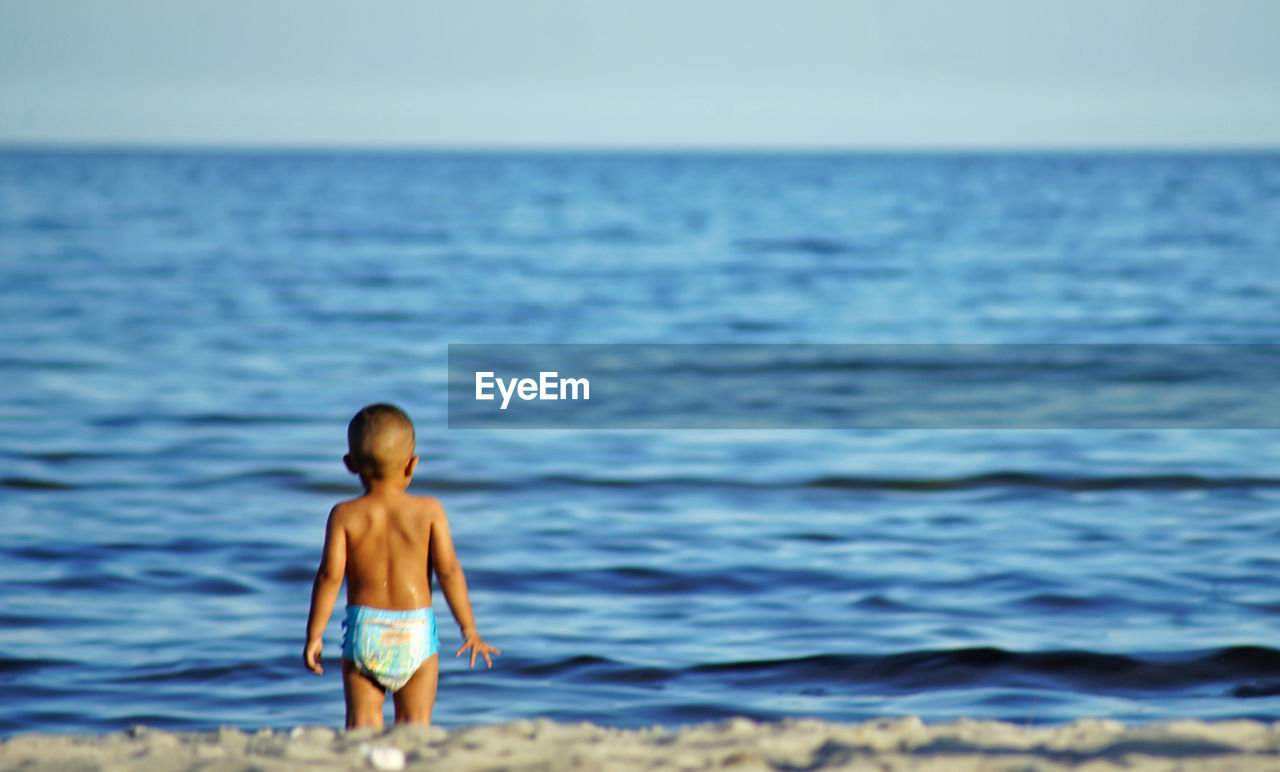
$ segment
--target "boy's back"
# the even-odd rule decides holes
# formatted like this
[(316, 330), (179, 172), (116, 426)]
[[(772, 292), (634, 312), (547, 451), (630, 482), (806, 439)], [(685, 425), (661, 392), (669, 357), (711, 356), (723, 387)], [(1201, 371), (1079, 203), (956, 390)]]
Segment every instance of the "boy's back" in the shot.
[(317, 674), (324, 672), (320, 664), (323, 634), (345, 577), (348, 600), (343, 647), (343, 680), (348, 726), (381, 726), (385, 692), (393, 691), (397, 722), (429, 723), (435, 695), (438, 670), (436, 618), (431, 605), (430, 575), (433, 571), (462, 632), (463, 642), (457, 656), (470, 649), (472, 667), (479, 655), (491, 666), (490, 656), (501, 652), (480, 638), (472, 616), (464, 575), (455, 555), (445, 512), (436, 498), (412, 496), (406, 492), (418, 462), (412, 423), (400, 409), (383, 403), (362, 408), (348, 427), (349, 453), (343, 458), (349, 470), (359, 475), (365, 495), (333, 507), (327, 523), (322, 557), (313, 588), (303, 659), (306, 666)]
[(402, 610), (415, 609), (431, 605), (430, 564), (433, 522), (442, 510), (435, 498), (413, 496), (402, 492), (398, 494), (376, 495), (371, 493), (338, 505), (333, 512), (337, 525), (345, 531), (347, 546), (347, 604)]

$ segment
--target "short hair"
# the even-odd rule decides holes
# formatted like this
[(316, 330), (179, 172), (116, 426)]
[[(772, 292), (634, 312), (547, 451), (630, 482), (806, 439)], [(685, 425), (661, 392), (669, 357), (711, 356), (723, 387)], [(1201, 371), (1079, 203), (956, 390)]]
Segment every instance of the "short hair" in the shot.
[[(377, 403), (363, 407), (351, 420), (348, 427), (348, 441), (349, 453), (358, 472), (374, 479), (381, 479), (388, 465), (403, 461), (413, 454), (416, 437), (413, 424), (408, 415), (397, 406), (387, 403)], [(387, 446), (386, 438), (398, 431), (408, 433), (408, 454), (404, 459), (391, 457), (396, 446)]]

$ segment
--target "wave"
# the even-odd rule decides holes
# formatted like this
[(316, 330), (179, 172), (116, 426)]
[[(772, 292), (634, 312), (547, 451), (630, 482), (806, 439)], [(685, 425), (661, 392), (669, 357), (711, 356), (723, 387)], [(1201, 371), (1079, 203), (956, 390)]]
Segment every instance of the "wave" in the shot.
[(695, 593), (702, 595), (720, 594), (739, 598), (757, 593), (770, 586), (789, 586), (815, 589), (846, 590), (861, 585), (847, 576), (825, 571), (752, 566), (728, 568), (666, 570), (636, 565), (592, 569), (516, 570), (473, 569), (467, 573), (488, 590), (499, 592), (539, 592), (551, 595), (570, 591), (593, 592), (605, 590), (612, 596), (635, 595), (650, 597), (657, 595)]
[(807, 487), (850, 489), (921, 491), (941, 491), (996, 487), (1031, 487), (1073, 491), (1128, 490), (1148, 489), (1193, 490), (1236, 488), (1280, 487), (1280, 478), (1247, 476), (1214, 477), (1192, 474), (1122, 475), (1087, 477), (1011, 471), (998, 471), (964, 476), (920, 479), (834, 476), (819, 478), (809, 481)]
[(908, 693), (982, 686), (1049, 688), (1093, 694), (1137, 695), (1210, 689), (1224, 696), (1245, 699), (1280, 695), (1280, 651), (1266, 647), (1240, 646), (1201, 651), (1138, 655), (1069, 650), (1037, 652), (1014, 652), (996, 648), (915, 651), (882, 655), (824, 654), (796, 658), (699, 664), (683, 668), (642, 666), (588, 654), (546, 662), (525, 661), (512, 664), (519, 675), (621, 685), (654, 684), (688, 680), (710, 680), (740, 688), (782, 688), (798, 691), (849, 691), (857, 693)]
[[(283, 234), (288, 238), (303, 242), (340, 245), (365, 244), (391, 244), (396, 245), (445, 244), (455, 240), (455, 235), (446, 230), (387, 225), (362, 225), (355, 226), (315, 227), (295, 228)], [(360, 284), (356, 286), (389, 286), (390, 281), (376, 281), (372, 284)]]
[(748, 253), (804, 253), (821, 256), (845, 254), (856, 254), (869, 251), (867, 247), (839, 239), (818, 237), (795, 237), (797, 238), (749, 239), (739, 239), (734, 243), (738, 249)]
[[(688, 477), (630, 478), (553, 475), (525, 480), (520, 487), (531, 487), (540, 483), (585, 487), (639, 488), (662, 486), (719, 488), (787, 489), (823, 489), (916, 492), (940, 492), (990, 488), (1025, 487), (1069, 491), (1144, 490), (1191, 490), (1267, 488), (1280, 487), (1280, 478), (1255, 476), (1208, 476), (1187, 473), (1087, 476), (1014, 471), (993, 471), (966, 475), (927, 478), (835, 475), (787, 481), (767, 481)], [(469, 481), (462, 489), (511, 488), (511, 483)]]
[[(723, 488), (786, 490), (822, 489), (835, 490), (933, 493), (982, 489), (1025, 488), (1077, 492), (1132, 490), (1192, 491), (1197, 490), (1280, 488), (1280, 478), (1264, 476), (1214, 476), (1185, 473), (1088, 476), (1007, 470), (941, 477), (906, 477), (835, 475), (776, 481), (685, 476), (637, 478), (576, 475), (550, 475), (502, 480), (487, 478), (456, 478), (416, 479), (412, 487), (418, 492), (471, 492), (527, 490), (547, 486), (563, 487), (640, 489), (666, 487), (716, 489)], [(304, 492), (347, 495), (359, 489), (353, 479), (315, 479), (298, 470), (270, 469), (175, 483), (176, 487), (202, 487), (241, 482), (265, 482)], [(0, 477), (0, 488), (23, 490), (74, 490), (107, 487), (121, 487), (121, 483), (79, 483), (24, 476)]]
[(52, 491), (73, 490), (80, 486), (65, 482), (25, 476), (7, 476), (0, 478), (0, 487), (18, 490), (31, 490)]

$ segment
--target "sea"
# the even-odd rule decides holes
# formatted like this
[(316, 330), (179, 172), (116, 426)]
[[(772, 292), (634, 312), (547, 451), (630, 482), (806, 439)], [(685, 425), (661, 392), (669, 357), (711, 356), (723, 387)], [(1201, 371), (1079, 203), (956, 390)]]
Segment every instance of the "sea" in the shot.
[[(344, 464), (346, 422), (365, 403), (393, 401), (415, 419), (420, 463), (411, 489), (443, 501), (481, 634), (503, 650), (490, 669), (454, 657), (462, 640), (438, 590), (442, 669), (434, 721), (445, 728), (537, 718), (620, 727), (677, 726), (734, 716), (854, 721), (913, 715), (932, 722), (974, 717), (1045, 726), (1090, 716), (1138, 723), (1186, 717), (1280, 719), (1280, 436), (1274, 428), (1214, 427), (1214, 403), (1188, 402), (1158, 427), (1062, 428), (787, 426), (786, 398), (762, 406), (780, 425), (754, 428), (451, 428), (446, 392), (448, 344), (759, 344), (784, 369), (796, 344), (1228, 345), (1280, 343), (1280, 152), (1131, 152), (353, 151), (153, 148), (58, 149), (0, 148), (0, 733), (113, 731), (140, 724), (174, 730), (342, 725), (339, 608), (328, 626), (321, 677), (301, 665), (308, 601), (330, 506), (360, 491)], [(943, 385), (966, 374), (960, 362), (929, 375)], [(1113, 358), (1080, 364), (1104, 375)]]

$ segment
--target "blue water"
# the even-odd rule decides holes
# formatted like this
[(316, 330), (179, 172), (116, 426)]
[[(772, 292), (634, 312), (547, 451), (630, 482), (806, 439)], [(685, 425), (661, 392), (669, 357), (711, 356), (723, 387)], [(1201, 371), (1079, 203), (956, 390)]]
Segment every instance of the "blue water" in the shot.
[(309, 675), (300, 659), (309, 593), (328, 507), (358, 489), (341, 464), (347, 419), (366, 402), (394, 400), (417, 420), (421, 463), (415, 488), (445, 502), (482, 633), (505, 651), (492, 670), (468, 670), (452, 658), (459, 637), (437, 592), (444, 657), (435, 721), (446, 726), (540, 716), (621, 726), (806, 715), (846, 721), (913, 713), (933, 721), (965, 716), (1037, 723), (1093, 716), (1139, 721), (1181, 717), (1280, 717), (1280, 438), (1275, 431), (1143, 430), (447, 431), (444, 358), (447, 343), (1249, 343), (1280, 342), (1280, 155), (1127, 155), (339, 154), (192, 152), (38, 152), (0, 152), (0, 732), (111, 730), (138, 723), (174, 728), (342, 724), (337, 617), (330, 623), (324, 677)]

